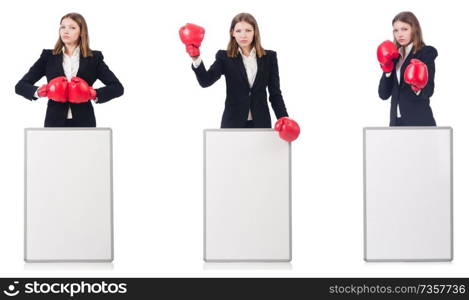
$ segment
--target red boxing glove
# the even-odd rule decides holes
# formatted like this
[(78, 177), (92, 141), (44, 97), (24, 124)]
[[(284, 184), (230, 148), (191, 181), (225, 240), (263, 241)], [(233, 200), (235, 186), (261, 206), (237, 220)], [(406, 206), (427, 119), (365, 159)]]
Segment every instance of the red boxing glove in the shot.
[(394, 43), (388, 40), (386, 40), (379, 45), (377, 49), (377, 57), (383, 72), (388, 73), (393, 71), (394, 65), (393, 60), (399, 57), (399, 53), (397, 48)]
[(61, 76), (53, 79), (49, 82), (38, 89), (37, 93), (39, 97), (47, 97), (53, 101), (65, 103), (68, 99), (68, 82), (65, 76)]
[(91, 86), (90, 87), (86, 81), (79, 77), (73, 77), (70, 82), (69, 85), (68, 101), (71, 103), (84, 103), (90, 100), (96, 99), (96, 92)]
[(404, 77), (404, 81), (410, 85), (413, 91), (417, 92), (423, 89), (426, 85), (428, 81), (428, 70), (426, 65), (421, 61), (417, 59), (411, 59), (410, 63), (405, 70)]
[(281, 117), (283, 118), (278, 119), (275, 125), (274, 129), (279, 132), (279, 137), (288, 142), (291, 142), (295, 140), (299, 136), (300, 132), (300, 128), (296, 121), (290, 118), (286, 117)]
[(188, 23), (184, 26), (179, 29), (179, 35), (181, 40), (186, 46), (186, 52), (192, 57), (196, 57), (200, 55), (200, 51), (199, 48), (204, 37), (205, 31), (206, 30), (202, 27), (194, 24)]

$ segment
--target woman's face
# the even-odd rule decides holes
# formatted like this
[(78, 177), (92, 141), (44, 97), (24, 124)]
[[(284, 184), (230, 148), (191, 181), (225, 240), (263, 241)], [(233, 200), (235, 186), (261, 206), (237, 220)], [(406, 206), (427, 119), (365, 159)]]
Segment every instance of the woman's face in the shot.
[(399, 21), (396, 21), (393, 25), (393, 32), (395, 40), (402, 46), (406, 46), (410, 43), (412, 42), (412, 29), (410, 25), (410, 24)]
[(62, 20), (59, 31), (62, 42), (67, 45), (76, 45), (78, 42), (80, 35), (80, 28), (78, 24), (73, 20), (69, 18), (66, 18)]
[(236, 24), (233, 30), (232, 34), (236, 41), (239, 47), (244, 48), (251, 46), (254, 36), (254, 29), (252, 25), (246, 22), (242, 21)]

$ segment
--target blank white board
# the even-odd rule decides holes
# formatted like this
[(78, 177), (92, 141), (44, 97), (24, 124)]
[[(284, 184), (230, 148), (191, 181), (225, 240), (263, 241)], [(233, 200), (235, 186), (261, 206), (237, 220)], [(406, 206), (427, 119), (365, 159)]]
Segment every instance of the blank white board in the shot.
[(213, 130), (204, 130), (204, 261), (291, 261), (291, 167), (290, 144), (280, 139), (277, 132), (270, 129), (215, 129)]
[(65, 261), (112, 261), (113, 257), (112, 156), (112, 131), (107, 128), (33, 128), (25, 130), (25, 261), (30, 262)]
[(387, 127), (383, 128), (364, 128), (364, 206), (365, 260), (370, 261), (448, 261), (453, 259), (452, 164), (452, 129), (448, 127)]
[(204, 158), (204, 261), (291, 261), (291, 191), (290, 144), (280, 139), (277, 132), (270, 129), (216, 129), (204, 131), (205, 148)]

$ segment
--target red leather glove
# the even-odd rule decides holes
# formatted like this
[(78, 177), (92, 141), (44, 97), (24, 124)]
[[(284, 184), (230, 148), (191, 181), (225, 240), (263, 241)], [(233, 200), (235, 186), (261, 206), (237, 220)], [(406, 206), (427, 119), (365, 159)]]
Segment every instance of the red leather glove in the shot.
[(428, 82), (428, 69), (426, 65), (421, 61), (417, 59), (411, 59), (410, 63), (407, 67), (404, 74), (404, 81), (410, 85), (413, 91), (417, 92), (424, 88)]
[(274, 129), (279, 132), (279, 137), (288, 142), (291, 142), (295, 140), (299, 136), (300, 132), (300, 128), (296, 121), (288, 117), (283, 117), (279, 119), (278, 119), (275, 125)]
[(73, 77), (70, 82), (69, 85), (68, 101), (71, 103), (83, 103), (96, 99), (96, 92), (91, 86), (90, 87), (86, 81), (79, 77)]
[(49, 82), (38, 89), (37, 93), (39, 97), (47, 97), (52, 100), (63, 103), (68, 100), (68, 82), (65, 76), (61, 76), (53, 79)]
[(196, 57), (200, 55), (199, 46), (200, 48), (206, 30), (202, 27), (188, 22), (185, 26), (181, 27), (179, 31), (179, 35), (181, 40), (186, 46), (186, 52), (192, 57)]
[(377, 49), (377, 57), (383, 72), (388, 73), (393, 71), (394, 65), (393, 60), (399, 57), (399, 53), (397, 48), (394, 43), (388, 40), (380, 44)]

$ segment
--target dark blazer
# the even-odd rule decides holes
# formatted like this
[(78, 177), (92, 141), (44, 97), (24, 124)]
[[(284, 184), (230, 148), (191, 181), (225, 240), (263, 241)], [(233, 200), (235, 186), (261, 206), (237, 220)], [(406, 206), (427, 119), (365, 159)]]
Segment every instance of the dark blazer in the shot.
[[(379, 85), (379, 97), (384, 100), (388, 99), (391, 95), (390, 126), (436, 126), (430, 105), (430, 98), (434, 91), (434, 85), (435, 65), (434, 61), (438, 54), (436, 49), (430, 46), (425, 46), (415, 53), (411, 51), (405, 60), (400, 70), (400, 84), (398, 83), (396, 75), (396, 67), (399, 57), (394, 62), (394, 68), (390, 77), (386, 77), (384, 72), (381, 78)], [(419, 59), (427, 65), (428, 71), (428, 83), (421, 91), (417, 96), (409, 84), (404, 81), (404, 73), (412, 58)], [(397, 107), (398, 103), (401, 114), (401, 118), (397, 120)]]
[(202, 87), (206, 87), (210, 86), (219, 79), (221, 75), (225, 75), (226, 85), (226, 93), (225, 108), (222, 119), (221, 128), (243, 128), (245, 126), (250, 108), (253, 119), (253, 128), (271, 128), (271, 119), (267, 102), (267, 96), (266, 87), (269, 92), (269, 100), (277, 118), (288, 116), (281, 92), (280, 87), (276, 52), (267, 50), (265, 55), (257, 59), (258, 70), (252, 88), (250, 88), (245, 68), (240, 54), (233, 58), (229, 58), (225, 50), (219, 50), (216, 55), (216, 59), (207, 72), (203, 63), (197, 68), (192, 67), (199, 83)]
[[(93, 51), (93, 57), (80, 57), (79, 66), (77, 77), (84, 79), (91, 87), (98, 78), (106, 86), (95, 90), (97, 93), (97, 103), (104, 103), (112, 99), (122, 95), (124, 90), (122, 85), (113, 73), (104, 62), (102, 53), (99, 51)], [(36, 100), (34, 94), (38, 88), (38, 86), (33, 85), (45, 75), (48, 82), (54, 78), (61, 76), (65, 76), (63, 68), (63, 54), (53, 55), (52, 50), (43, 50), (41, 56), (31, 68), (15, 86), (15, 92), (20, 95), (30, 100)], [(96, 122), (93, 107), (90, 101), (78, 104), (67, 103), (60, 103), (49, 99), (47, 109), (44, 126), (47, 127), (65, 127), (68, 109), (71, 108), (75, 126), (86, 127), (96, 127)]]

